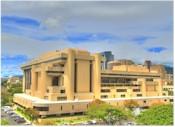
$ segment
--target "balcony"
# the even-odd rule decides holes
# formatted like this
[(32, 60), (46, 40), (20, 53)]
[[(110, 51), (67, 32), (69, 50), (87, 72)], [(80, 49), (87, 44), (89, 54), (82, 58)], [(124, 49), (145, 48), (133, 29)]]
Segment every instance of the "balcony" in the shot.
[(63, 72), (64, 70), (64, 68), (59, 66), (55, 67), (48, 67), (47, 66), (46, 71), (53, 72)]
[(138, 84), (134, 83), (101, 83), (102, 86), (108, 86), (106, 87), (111, 86), (141, 86), (141, 84), (137, 83)]
[(47, 90), (49, 90), (46, 92), (53, 93), (59, 93), (59, 87), (57, 86), (49, 86)]
[(145, 84), (148, 85), (158, 85), (158, 82), (146, 81)]
[(65, 88), (61, 86), (48, 86), (47, 91), (48, 89), (47, 93), (57, 93), (63, 95), (65, 95), (65, 93), (61, 93), (61, 90), (65, 90)]

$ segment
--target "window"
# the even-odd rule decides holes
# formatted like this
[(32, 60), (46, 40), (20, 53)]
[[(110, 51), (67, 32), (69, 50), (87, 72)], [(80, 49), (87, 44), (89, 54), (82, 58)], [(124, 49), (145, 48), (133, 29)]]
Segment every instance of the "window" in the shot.
[(44, 96), (44, 99), (48, 100), (48, 96)]
[(63, 100), (67, 100), (67, 97), (57, 97), (57, 99), (58, 101)]
[(146, 81), (153, 81), (153, 78), (147, 78)]
[(108, 96), (106, 95), (101, 95), (101, 98), (108, 98)]
[(124, 98), (125, 96), (125, 94), (121, 94), (121, 97)]
[(171, 102), (173, 102), (173, 99), (168, 100)]
[(110, 89), (100, 89), (102, 90), (100, 91), (105, 93), (106, 92), (110, 92)]
[(47, 89), (46, 92), (49, 93), (49, 89)]
[(165, 102), (168, 100), (164, 99)]
[(49, 107), (34, 107), (34, 109), (36, 109), (38, 111), (49, 111)]
[(142, 101), (146, 104), (146, 100)]
[(118, 89), (115, 91), (120, 92), (127, 92), (127, 89)]
[(60, 93), (65, 93), (65, 90), (60, 90)]
[(61, 111), (62, 109), (62, 104), (61, 106)]
[(137, 94), (137, 97), (141, 97), (143, 95), (141, 94)]
[(25, 82), (25, 87), (26, 89), (30, 89), (31, 85), (31, 69), (26, 69), (25, 71), (24, 69)]
[(133, 92), (140, 92), (140, 89), (133, 89)]
[(52, 86), (58, 86), (58, 82), (59, 78), (57, 77), (53, 77), (52, 80)]
[(72, 110), (74, 110), (74, 105), (72, 105)]

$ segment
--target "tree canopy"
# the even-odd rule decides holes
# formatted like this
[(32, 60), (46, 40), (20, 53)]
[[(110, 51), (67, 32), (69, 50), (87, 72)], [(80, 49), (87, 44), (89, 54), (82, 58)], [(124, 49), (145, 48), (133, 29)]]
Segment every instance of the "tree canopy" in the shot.
[(151, 107), (148, 109), (142, 112), (137, 118), (137, 123), (144, 125), (173, 125), (173, 105), (171, 104), (167, 104), (169, 105), (158, 105)]
[(95, 101), (91, 103), (87, 112), (87, 115), (92, 118), (103, 120), (105, 123), (109, 124), (113, 124), (120, 123), (120, 121), (127, 119), (127, 117), (125, 113), (119, 109), (102, 101), (98, 100), (95, 100)]

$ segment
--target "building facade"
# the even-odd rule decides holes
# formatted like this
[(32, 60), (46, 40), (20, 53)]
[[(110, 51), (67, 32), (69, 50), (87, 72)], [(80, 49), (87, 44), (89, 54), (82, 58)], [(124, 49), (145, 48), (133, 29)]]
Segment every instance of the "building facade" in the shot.
[(133, 99), (137, 101), (141, 106), (149, 106), (154, 103), (159, 102), (166, 102), (163, 100), (167, 99), (166, 104), (170, 99), (172, 102), (172, 97), (166, 96), (162, 97), (163, 81), (159, 72), (155, 70), (151, 71), (144, 66), (136, 65), (125, 65), (113, 66), (112, 70), (101, 69), (101, 65), (106, 59), (99, 53), (91, 54), (87, 51), (76, 49), (67, 49), (60, 51), (55, 51), (44, 54), (38, 58), (33, 60), (26, 64), (22, 65), (22, 69), (24, 73), (23, 80), (23, 94), (14, 94), (14, 103), (21, 106), (28, 108), (33, 108), (39, 111), (40, 115), (50, 115), (57, 114), (74, 113), (83, 112), (87, 110), (90, 102), (91, 102), (95, 99), (100, 99), (109, 103), (113, 105), (122, 105), (126, 100)]

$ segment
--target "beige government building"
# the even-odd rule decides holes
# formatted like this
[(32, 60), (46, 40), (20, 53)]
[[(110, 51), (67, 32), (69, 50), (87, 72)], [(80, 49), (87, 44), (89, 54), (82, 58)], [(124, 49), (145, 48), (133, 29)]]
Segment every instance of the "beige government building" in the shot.
[[(24, 74), (23, 79), (23, 94), (14, 94), (14, 103), (20, 106), (27, 108), (33, 108), (39, 111), (40, 116), (51, 115), (58, 115), (70, 113), (78, 113), (85, 112), (88, 108), (89, 105), (93, 100), (98, 99), (105, 101), (110, 104), (119, 106), (125, 104), (123, 103), (131, 99), (137, 101), (140, 106), (149, 106), (155, 103), (170, 103), (173, 101), (173, 97), (166, 92), (163, 91), (167, 85), (166, 81), (166, 73), (163, 68), (159, 65), (150, 65), (150, 61), (146, 61), (145, 65), (139, 65), (129, 60), (124, 60), (112, 61), (108, 62), (108, 68), (103, 68), (106, 58), (102, 54), (98, 53), (92, 54), (87, 51), (76, 49), (67, 49), (60, 51), (58, 50), (44, 54), (38, 58), (35, 59), (21, 66)], [(168, 86), (172, 87), (174, 85), (168, 85)]]

